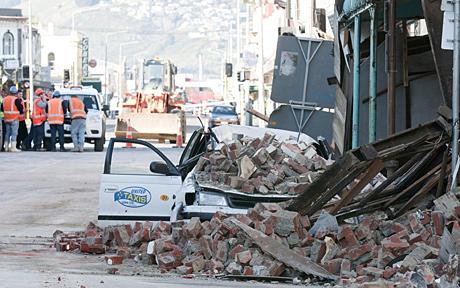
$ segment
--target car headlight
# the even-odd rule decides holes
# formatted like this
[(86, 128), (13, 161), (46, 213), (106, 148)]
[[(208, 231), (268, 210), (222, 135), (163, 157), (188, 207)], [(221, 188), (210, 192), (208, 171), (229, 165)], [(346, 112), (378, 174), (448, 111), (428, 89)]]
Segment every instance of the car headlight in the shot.
[(219, 194), (206, 192), (200, 192), (199, 195), (199, 205), (202, 206), (228, 206), (225, 196)]

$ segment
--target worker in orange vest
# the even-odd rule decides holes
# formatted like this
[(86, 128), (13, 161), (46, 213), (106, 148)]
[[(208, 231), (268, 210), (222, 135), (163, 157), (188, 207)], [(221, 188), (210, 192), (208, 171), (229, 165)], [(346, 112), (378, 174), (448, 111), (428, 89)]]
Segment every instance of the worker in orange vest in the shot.
[(88, 110), (81, 99), (76, 95), (72, 95), (72, 96), (69, 102), (69, 111), (72, 119), (71, 126), (71, 135), (74, 148), (71, 152), (83, 152), (84, 150), (85, 137), (86, 125), (86, 117)]
[(64, 116), (67, 111), (67, 101), (65, 101), (60, 98), (61, 96), (59, 91), (55, 91), (53, 94), (53, 98), (48, 102), (48, 122), (50, 126), (51, 146), (51, 151), (56, 151), (56, 132), (58, 132), (59, 136), (60, 151), (64, 152), (68, 151), (64, 148), (64, 126), (63, 128), (64, 120)]
[(5, 134), (5, 152), (17, 152), (20, 151), (16, 149), (16, 140), (19, 124), (19, 120), (20, 114), (24, 113), (22, 104), (20, 100), (17, 96), (18, 92), (16, 86), (11, 86), (9, 89), (9, 96), (5, 97), (1, 106), (0, 110), (4, 112), (4, 119), (6, 131)]
[[(4, 126), (5, 124), (3, 120), (3, 114), (4, 114), (1, 110), (0, 113), (0, 151), (4, 151), (3, 145), (4, 143), (4, 135), (5, 131)], [(0, 92), (0, 107), (3, 102), (3, 98), (4, 92), (2, 89)]]
[(21, 149), (22, 142), (28, 137), (28, 132), (26, 122), (25, 123), (26, 117), (26, 111), (25, 102), (23, 98), (23, 94), (22, 91), (18, 91), (18, 99), (20, 99), (22, 107), (23, 107), (23, 113), (20, 114), (19, 119), (18, 134), (16, 140), (16, 147), (17, 149)]
[(46, 111), (47, 103), (45, 97), (46, 95), (42, 89), (38, 88), (35, 92), (33, 107), (32, 111), (31, 116), (32, 123), (31, 130), (28, 136), (23, 142), (22, 146), (22, 150), (30, 150), (32, 141), (33, 141), (33, 151), (38, 151), (41, 149), (42, 143), (44, 136), (44, 124), (47, 120)]

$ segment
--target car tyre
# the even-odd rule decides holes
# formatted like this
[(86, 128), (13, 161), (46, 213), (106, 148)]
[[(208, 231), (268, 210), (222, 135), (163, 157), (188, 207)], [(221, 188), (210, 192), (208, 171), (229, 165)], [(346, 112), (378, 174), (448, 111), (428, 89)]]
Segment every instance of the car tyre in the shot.
[(104, 150), (105, 138), (106, 137), (101, 137), (103, 138), (97, 139), (95, 140), (94, 151), (96, 152), (100, 152)]

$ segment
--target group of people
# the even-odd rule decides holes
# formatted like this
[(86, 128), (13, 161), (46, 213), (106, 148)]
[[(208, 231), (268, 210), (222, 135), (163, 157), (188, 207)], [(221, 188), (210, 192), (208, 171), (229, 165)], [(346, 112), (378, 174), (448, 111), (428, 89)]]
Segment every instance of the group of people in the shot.
[(64, 122), (66, 114), (70, 114), (71, 122), (71, 136), (74, 147), (72, 152), (84, 152), (84, 147), (87, 109), (82, 101), (78, 96), (74, 95), (68, 100), (61, 99), (61, 95), (59, 91), (54, 91), (51, 97), (45, 93), (42, 89), (36, 89), (33, 98), (33, 105), (30, 112), (31, 125), (30, 132), (27, 130), (26, 119), (26, 105), (21, 93), (15, 85), (8, 87), (4, 97), (0, 97), (0, 124), (1, 150), (8, 152), (31, 151), (41, 151), (44, 142), (45, 130), (45, 122), (48, 122), (50, 129), (50, 147), (45, 147), (52, 151), (56, 151), (56, 134), (58, 134), (60, 147), (59, 151), (63, 152), (67, 151), (64, 146)]

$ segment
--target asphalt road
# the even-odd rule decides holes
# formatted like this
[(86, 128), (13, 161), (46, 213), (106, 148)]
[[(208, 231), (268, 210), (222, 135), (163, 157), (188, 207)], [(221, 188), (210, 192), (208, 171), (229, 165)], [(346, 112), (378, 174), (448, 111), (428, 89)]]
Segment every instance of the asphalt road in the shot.
[[(93, 147), (88, 145), (85, 149), (85, 153), (39, 152), (0, 153), (0, 287), (10, 288), (17, 287), (131, 287), (254, 287), (286, 287), (286, 285), (264, 284), (249, 282), (234, 282), (211, 279), (184, 279), (169, 275), (157, 275), (152, 267), (140, 265), (129, 261), (119, 267), (120, 275), (109, 275), (103, 257), (83, 255), (71, 253), (57, 253), (52, 246), (52, 235), (55, 230), (69, 231), (83, 230), (89, 222), (97, 220), (99, 182), (104, 163), (105, 152), (93, 152)], [(145, 158), (150, 152), (144, 148), (126, 149), (118, 147), (117, 150), (120, 160), (130, 164), (136, 163), (136, 158)], [(183, 150), (169, 144), (153, 143), (176, 164)], [(199, 127), (199, 121), (189, 117), (187, 130), (188, 134)], [(113, 121), (109, 123), (108, 137), (113, 136)]]

